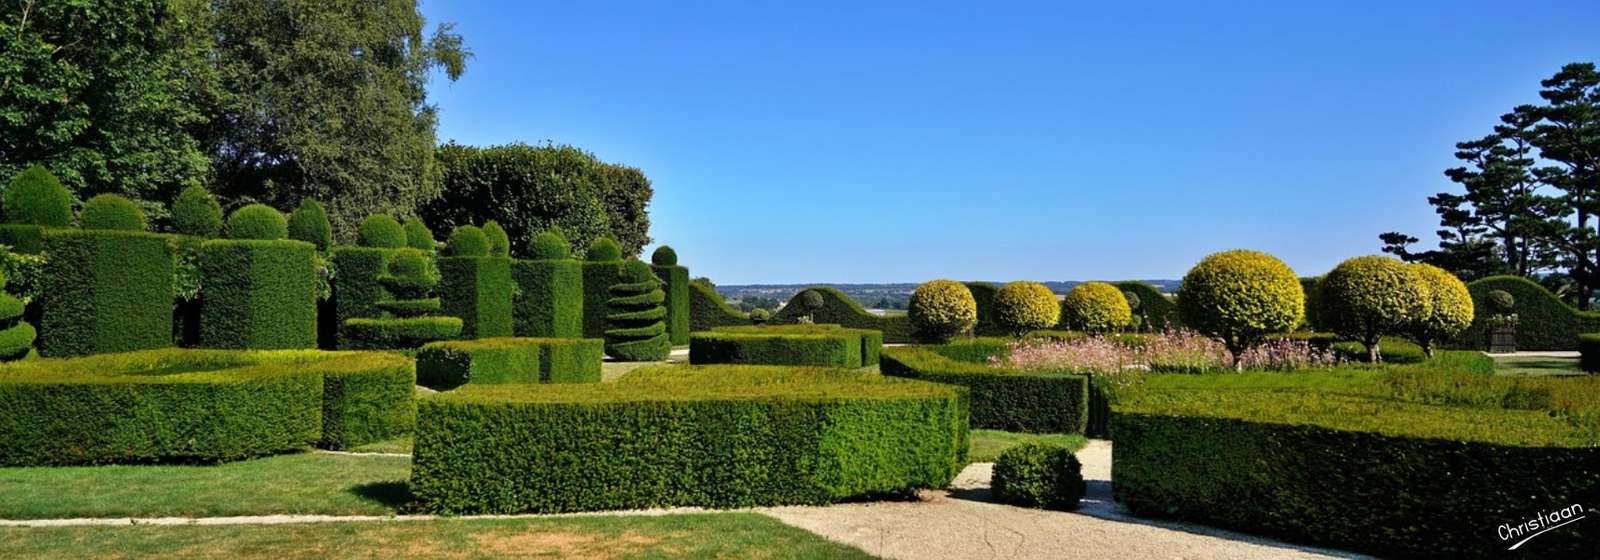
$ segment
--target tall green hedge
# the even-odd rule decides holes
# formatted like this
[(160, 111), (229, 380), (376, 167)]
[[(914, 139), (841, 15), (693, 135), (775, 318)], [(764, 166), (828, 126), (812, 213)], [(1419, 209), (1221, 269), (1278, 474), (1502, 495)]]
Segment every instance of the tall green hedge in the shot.
[(421, 317), (393, 317), (373, 318), (359, 317), (348, 319), (341, 325), (342, 349), (380, 350), (416, 348), (431, 342), (454, 339), (461, 335), (463, 322), (459, 317), (425, 316)]
[(691, 282), (688, 288), (690, 330), (694, 332), (705, 331), (724, 326), (747, 326), (753, 324), (749, 316), (726, 304), (722, 297), (711, 288), (705, 285)]
[(520, 338), (494, 338), (487, 339), (434, 342), (424, 346), (417, 356), (418, 383), (439, 390), (447, 390), (470, 384), (598, 383), (602, 377), (603, 341), (594, 339)]
[(962, 386), (971, 389), (971, 427), (1033, 433), (1084, 433), (1089, 419), (1089, 384), (1086, 376), (1061, 374), (1030, 374), (999, 369), (977, 361), (963, 361), (945, 356), (935, 347), (917, 346), (884, 348), (880, 368), (884, 375), (917, 379)]
[(1578, 350), (1577, 337), (1580, 333), (1600, 332), (1600, 312), (1575, 310), (1532, 280), (1515, 276), (1494, 276), (1481, 279), (1468, 284), (1475, 308), (1482, 311), (1476, 313), (1472, 325), (1455, 340), (1453, 346), (1480, 349), (1487, 347), (1486, 321), (1492, 316), (1494, 307), (1487, 301), (1488, 293), (1497, 290), (1504, 290), (1515, 298), (1515, 312), (1518, 317), (1516, 332), (1518, 350)]
[(172, 307), (174, 299), (174, 257), (170, 236), (140, 232), (99, 230), (91, 231), (60, 229), (45, 232), (45, 248), (50, 256), (45, 266), (39, 350), (44, 357), (71, 356), (166, 347), (172, 344)]
[(582, 313), (583, 321), (582, 338), (603, 338), (606, 326), (607, 303), (610, 297), (610, 288), (621, 281), (623, 261), (619, 260), (609, 261), (585, 261), (581, 263), (583, 279)]
[(673, 265), (652, 265), (653, 272), (662, 283), (662, 288), (666, 295), (664, 305), (667, 310), (666, 324), (671, 344), (676, 346), (688, 344), (690, 331), (689, 271), (686, 267)]
[(444, 314), (462, 319), (462, 338), (486, 338), (511, 336), (513, 332), (512, 300), (514, 287), (511, 259), (506, 257), (440, 257), (437, 262), (441, 278), (439, 285), (441, 309)]
[(534, 392), (514, 385), (468, 387), (422, 399), (411, 480), (415, 495), (427, 510), (450, 513), (560, 512), (686, 506), (723, 508), (786, 504), (822, 504), (855, 497), (946, 485), (965, 464), (967, 422), (963, 389), (838, 370), (732, 366), (654, 368), (633, 372), (614, 383), (548, 386)]
[(696, 333), (691, 337), (689, 359), (691, 364), (733, 364), (800, 365), (851, 368), (877, 365), (882, 341), (880, 332), (861, 329), (847, 329), (834, 325), (775, 325), (747, 327), (721, 327), (708, 332)]
[(47, 228), (43, 226), (24, 224), (0, 224), (0, 244), (9, 246), (13, 252), (27, 254), (37, 254), (44, 251), (44, 233)]
[(395, 253), (395, 249), (368, 247), (339, 246), (333, 249), (332, 254), (336, 275), (333, 288), (333, 299), (338, 331), (338, 348), (350, 348), (355, 347), (345, 331), (346, 321), (355, 318), (377, 318), (383, 314), (377, 303), (391, 298), (378, 278), (387, 272), (389, 263)]
[(315, 245), (306, 242), (289, 240), (211, 240), (203, 244), (201, 266), (202, 285), (201, 342), (205, 347), (264, 349), (313, 348), (317, 343), (317, 272), (315, 266)]
[[(861, 305), (839, 290), (828, 286), (814, 286), (805, 289), (790, 298), (791, 304), (783, 307), (772, 317), (771, 322), (781, 324), (797, 323), (801, 317), (811, 314), (814, 324), (835, 324), (850, 328), (877, 330), (883, 333), (884, 341), (888, 343), (916, 343), (915, 330), (908, 317), (904, 314), (880, 316), (866, 311)], [(813, 291), (821, 296), (823, 304), (820, 309), (809, 311), (802, 305), (796, 305), (807, 291)]]
[(553, 260), (516, 260), (512, 265), (513, 278), (517, 288), (513, 311), (513, 333), (519, 337), (579, 338), (583, 335), (584, 299), (583, 267), (579, 261), (567, 259)]

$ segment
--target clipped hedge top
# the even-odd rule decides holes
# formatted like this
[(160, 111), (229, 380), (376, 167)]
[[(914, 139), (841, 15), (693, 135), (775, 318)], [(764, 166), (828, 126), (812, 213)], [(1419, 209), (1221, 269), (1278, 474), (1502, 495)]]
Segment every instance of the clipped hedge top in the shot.
[(844, 370), (813, 367), (736, 365), (706, 365), (702, 366), (650, 366), (636, 370), (612, 383), (540, 386), (536, 392), (524, 386), (506, 385), (466, 386), (455, 391), (428, 396), (426, 400), (449, 403), (510, 403), (523, 404), (608, 403), (654, 401), (699, 401), (769, 399), (805, 401), (872, 399), (909, 399), (953, 396), (964, 389), (945, 385)]
[(553, 345), (569, 345), (581, 343), (586, 340), (596, 343), (601, 342), (597, 339), (562, 338), (523, 337), (498, 337), (478, 339), (437, 341), (427, 344), (422, 348), (443, 348), (467, 351), (476, 350)]
[(397, 354), (370, 352), (333, 352), (313, 350), (284, 350), (250, 351), (167, 348), (163, 349), (59, 359), (36, 359), (0, 365), (0, 384), (94, 384), (117, 383), (147, 384), (241, 382), (264, 376), (304, 371), (306, 364), (320, 363), (319, 370), (358, 370), (400, 366), (409, 367), (410, 359)]
[(790, 325), (733, 326), (725, 326), (715, 327), (708, 332), (712, 334), (754, 334), (777, 335), (808, 335), (847, 334), (873, 332), (879, 332), (869, 329), (862, 329), (848, 328), (835, 324), (794, 324)]
[[(1066, 377), (1081, 377), (1082, 374), (1067, 372), (1031, 372), (993, 366), (985, 362), (962, 359), (951, 356), (960, 355), (966, 350), (952, 346), (943, 347), (923, 345), (917, 346), (885, 347), (882, 351), (884, 356), (922, 374), (957, 375), (979, 375), (1051, 378)], [(985, 350), (982, 348), (972, 348), (971, 350)]]

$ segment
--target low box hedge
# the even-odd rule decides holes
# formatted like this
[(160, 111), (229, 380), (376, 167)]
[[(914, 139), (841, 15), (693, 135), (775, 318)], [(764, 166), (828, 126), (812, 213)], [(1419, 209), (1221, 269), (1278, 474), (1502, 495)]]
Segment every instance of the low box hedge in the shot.
[(487, 339), (435, 342), (424, 346), (417, 356), (418, 384), (440, 390), (449, 390), (469, 383), (479, 384), (596, 383), (601, 380), (603, 355), (603, 340), (593, 339), (530, 338), (493, 338)]
[(696, 333), (691, 337), (689, 359), (691, 364), (722, 364), (807, 365), (850, 368), (877, 365), (882, 343), (881, 333), (872, 330), (843, 328), (836, 325), (773, 325), (775, 326), (720, 327), (708, 332)]
[(341, 329), (342, 348), (375, 350), (416, 348), (431, 342), (454, 339), (461, 335), (463, 321), (457, 317), (428, 317), (391, 318), (354, 318), (346, 320)]
[(413, 361), (399, 354), (364, 352), (360, 353), (342, 353), (336, 357), (306, 367), (323, 375), (322, 433), (317, 446), (326, 449), (340, 450), (408, 435), (413, 432), (416, 416), (415, 394), (416, 376)]
[(49, 257), (45, 264), (38, 350), (43, 357), (63, 357), (169, 347), (173, 342), (174, 262), (171, 236), (131, 231), (48, 229), (44, 231), (44, 243)]
[(1494, 314), (1493, 307), (1487, 300), (1489, 293), (1499, 290), (1512, 294), (1515, 303), (1514, 313), (1519, 317), (1516, 326), (1516, 342), (1519, 350), (1577, 350), (1578, 334), (1600, 331), (1600, 312), (1577, 310), (1534, 281), (1518, 276), (1493, 276), (1470, 282), (1468, 286), (1476, 311), (1472, 325), (1458, 336), (1452, 345), (1460, 348), (1486, 349), (1488, 341), (1487, 323)]
[(317, 346), (317, 275), (314, 244), (290, 240), (212, 240), (204, 243), (200, 264), (202, 293), (200, 324), (200, 343), (209, 348), (258, 349), (280, 349), (313, 348)]
[(943, 346), (913, 346), (884, 348), (880, 368), (884, 375), (912, 378), (967, 387), (971, 392), (971, 427), (1031, 433), (1084, 433), (1089, 417), (1089, 384), (1087, 376), (1066, 374), (1035, 374), (997, 368), (981, 362), (953, 359), (940, 352), (951, 352), (955, 355), (971, 355), (994, 350), (987, 346), (966, 347), (958, 344)]
[(614, 383), (542, 386), (536, 391), (509, 385), (469, 386), (421, 400), (411, 483), (414, 493), (427, 510), (446, 513), (562, 512), (684, 506), (724, 508), (788, 504), (822, 504), (855, 497), (945, 486), (965, 463), (967, 425), (965, 391), (960, 388), (833, 369), (760, 366), (656, 366), (633, 372)]

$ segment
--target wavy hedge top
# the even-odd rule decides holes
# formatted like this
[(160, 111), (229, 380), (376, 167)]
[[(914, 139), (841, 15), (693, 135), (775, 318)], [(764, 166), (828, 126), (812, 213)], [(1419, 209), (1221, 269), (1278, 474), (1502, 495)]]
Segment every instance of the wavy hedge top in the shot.
[(1456, 346), (1482, 348), (1486, 345), (1486, 322), (1494, 313), (1488, 310), (1495, 309), (1489, 300), (1490, 292), (1503, 291), (1513, 296), (1515, 312), (1519, 320), (1516, 328), (1518, 349), (1527, 350), (1575, 350), (1577, 346), (1577, 334), (1600, 332), (1600, 312), (1578, 310), (1568, 305), (1536, 282), (1519, 276), (1492, 276), (1472, 282), (1467, 286), (1476, 307), (1483, 311), (1476, 314), (1470, 327), (1456, 339)]

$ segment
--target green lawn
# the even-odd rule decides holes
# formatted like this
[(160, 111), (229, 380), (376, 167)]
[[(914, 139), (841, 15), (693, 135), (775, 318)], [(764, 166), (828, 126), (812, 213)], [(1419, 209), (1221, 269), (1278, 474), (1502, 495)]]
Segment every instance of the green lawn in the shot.
[(1539, 376), (1544, 375), (1580, 375), (1585, 373), (1579, 367), (1579, 360), (1575, 357), (1568, 358), (1562, 357), (1491, 355), (1494, 359), (1496, 366), (1496, 374), (1503, 375)]
[(970, 446), (968, 460), (972, 462), (994, 462), (1002, 452), (1011, 447), (1025, 443), (1047, 443), (1065, 446), (1073, 450), (1081, 449), (1088, 441), (1080, 434), (1028, 434), (1008, 432), (996, 430), (973, 429), (969, 437)]
[(226, 558), (230, 560), (297, 558), (590, 558), (871, 558), (858, 549), (831, 542), (763, 515), (742, 513), (657, 516), (606, 516), (528, 519), (401, 521), (274, 525), (29, 528), (0, 528), (0, 558)]

